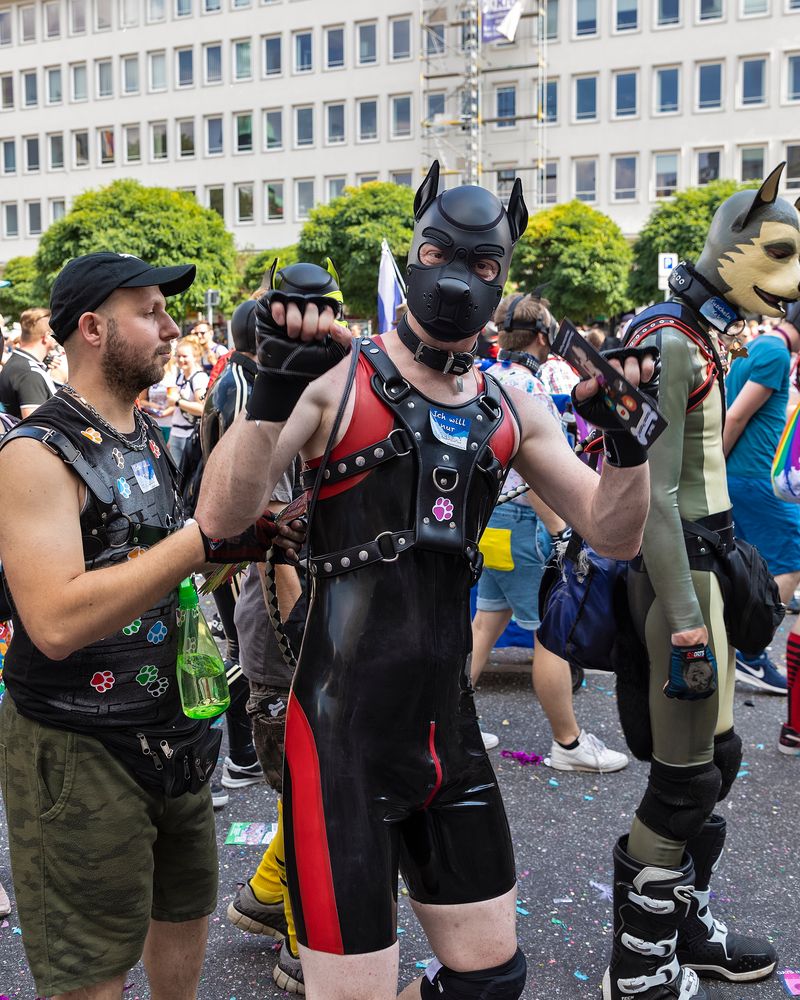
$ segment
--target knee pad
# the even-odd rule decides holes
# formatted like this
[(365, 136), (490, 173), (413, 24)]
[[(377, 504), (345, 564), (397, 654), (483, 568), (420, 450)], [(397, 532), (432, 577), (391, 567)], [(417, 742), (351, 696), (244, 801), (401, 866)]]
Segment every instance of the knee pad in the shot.
[(674, 841), (684, 841), (699, 833), (717, 801), (721, 782), (721, 773), (713, 761), (692, 767), (677, 767), (652, 760), (647, 790), (637, 811), (638, 818), (650, 829), (661, 836)]
[(742, 759), (742, 740), (732, 729), (714, 738), (714, 764), (719, 769), (721, 776), (721, 786), (718, 796), (718, 801), (722, 801), (728, 794), (739, 772)]
[(430, 964), (422, 980), (420, 991), (421, 1000), (519, 1000), (525, 986), (527, 971), (527, 964), (523, 954), (518, 948), (516, 953), (507, 963), (490, 969), (468, 972), (457, 972), (446, 967), (435, 961)]

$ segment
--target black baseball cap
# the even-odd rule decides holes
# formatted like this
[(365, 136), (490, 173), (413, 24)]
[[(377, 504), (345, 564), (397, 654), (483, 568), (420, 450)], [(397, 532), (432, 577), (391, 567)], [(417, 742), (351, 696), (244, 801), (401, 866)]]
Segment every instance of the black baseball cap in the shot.
[(153, 267), (136, 256), (109, 252), (96, 252), (72, 259), (61, 270), (55, 280), (50, 297), (50, 325), (55, 339), (62, 344), (77, 327), (81, 314), (96, 310), (117, 288), (132, 288), (158, 286), (165, 297), (182, 292), (189, 288), (195, 279), (196, 269), (194, 263), (167, 267)]

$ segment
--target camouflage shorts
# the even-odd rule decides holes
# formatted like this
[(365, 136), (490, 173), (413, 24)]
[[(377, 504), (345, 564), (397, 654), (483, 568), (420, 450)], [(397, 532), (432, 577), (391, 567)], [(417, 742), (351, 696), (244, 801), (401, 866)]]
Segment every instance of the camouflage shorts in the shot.
[(250, 681), (250, 696), (247, 703), (246, 710), (251, 722), (255, 749), (266, 779), (272, 788), (280, 795), (282, 791), (282, 777), (284, 758), (286, 712), (290, 690), (261, 684)]
[(109, 980), (137, 964), (151, 919), (178, 922), (204, 917), (215, 910), (218, 875), (215, 828), (208, 785), (198, 794), (171, 799), (145, 791), (128, 772), (95, 738), (44, 726), (20, 715), (7, 693), (0, 707), (0, 775), (8, 824), (12, 873), (25, 952), (40, 996), (50, 996)]

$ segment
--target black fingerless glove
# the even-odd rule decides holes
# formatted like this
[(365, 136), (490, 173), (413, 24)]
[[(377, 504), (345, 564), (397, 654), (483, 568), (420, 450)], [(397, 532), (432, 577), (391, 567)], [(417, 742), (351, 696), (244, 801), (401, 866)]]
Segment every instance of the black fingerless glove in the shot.
[(287, 419), (308, 383), (333, 367), (347, 354), (347, 349), (328, 336), (320, 341), (304, 341), (288, 338), (285, 326), (278, 326), (272, 317), (271, 304), (278, 301), (288, 308), (289, 303), (297, 305), (302, 315), (308, 303), (314, 303), (321, 310), (338, 306), (329, 298), (313, 294), (306, 295), (273, 290), (264, 294), (258, 301), (255, 308), (256, 347), (258, 372), (246, 409), (248, 419), (281, 422)]
[(257, 522), (238, 535), (228, 538), (217, 539), (209, 537), (200, 530), (207, 563), (230, 564), (245, 562), (264, 562), (267, 551), (278, 533), (278, 527), (274, 515), (270, 512), (266, 512)]

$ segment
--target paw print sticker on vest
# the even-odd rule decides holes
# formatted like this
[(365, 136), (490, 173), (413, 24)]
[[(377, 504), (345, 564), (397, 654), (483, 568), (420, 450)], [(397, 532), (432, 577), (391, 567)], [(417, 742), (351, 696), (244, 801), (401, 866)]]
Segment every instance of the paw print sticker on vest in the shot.
[(114, 447), (112, 451), (112, 456), (116, 464), (119, 469), (123, 469), (125, 464), (123, 455), (119, 448)]
[(102, 443), (103, 439), (100, 433), (94, 428), (88, 426), (85, 430), (81, 431), (81, 435), (85, 437), (89, 440), (98, 445)]
[(127, 626), (123, 627), (122, 631), (124, 635), (128, 636), (131, 635), (136, 634), (140, 631), (142, 623), (140, 619), (137, 618)]
[(163, 677), (147, 685), (147, 691), (152, 697), (157, 698), (164, 694), (167, 690), (169, 686), (169, 680)]
[(160, 621), (158, 621), (152, 626), (147, 635), (148, 641), (154, 644), (160, 644), (166, 638), (168, 631), (167, 627)]
[(438, 497), (432, 509), (432, 512), (437, 521), (441, 522), (452, 518), (454, 508), (452, 502), (448, 499), (444, 497)]
[(147, 551), (146, 547), (139, 546), (135, 546), (129, 551), (127, 555), (127, 559), (130, 560), (135, 559), (146, 551)]
[(148, 443), (151, 451), (156, 459), (160, 458), (161, 450), (157, 444), (153, 440), (149, 440)]
[(128, 483), (124, 477), (120, 477), (116, 482), (117, 490), (123, 499), (128, 499), (131, 495), (131, 489)]
[(104, 693), (110, 690), (115, 685), (115, 677), (111, 671), (97, 671), (91, 679), (90, 684), (96, 690), (100, 693)]
[(135, 679), (137, 683), (144, 687), (146, 687), (158, 678), (158, 668), (154, 665), (143, 665), (140, 669)]

